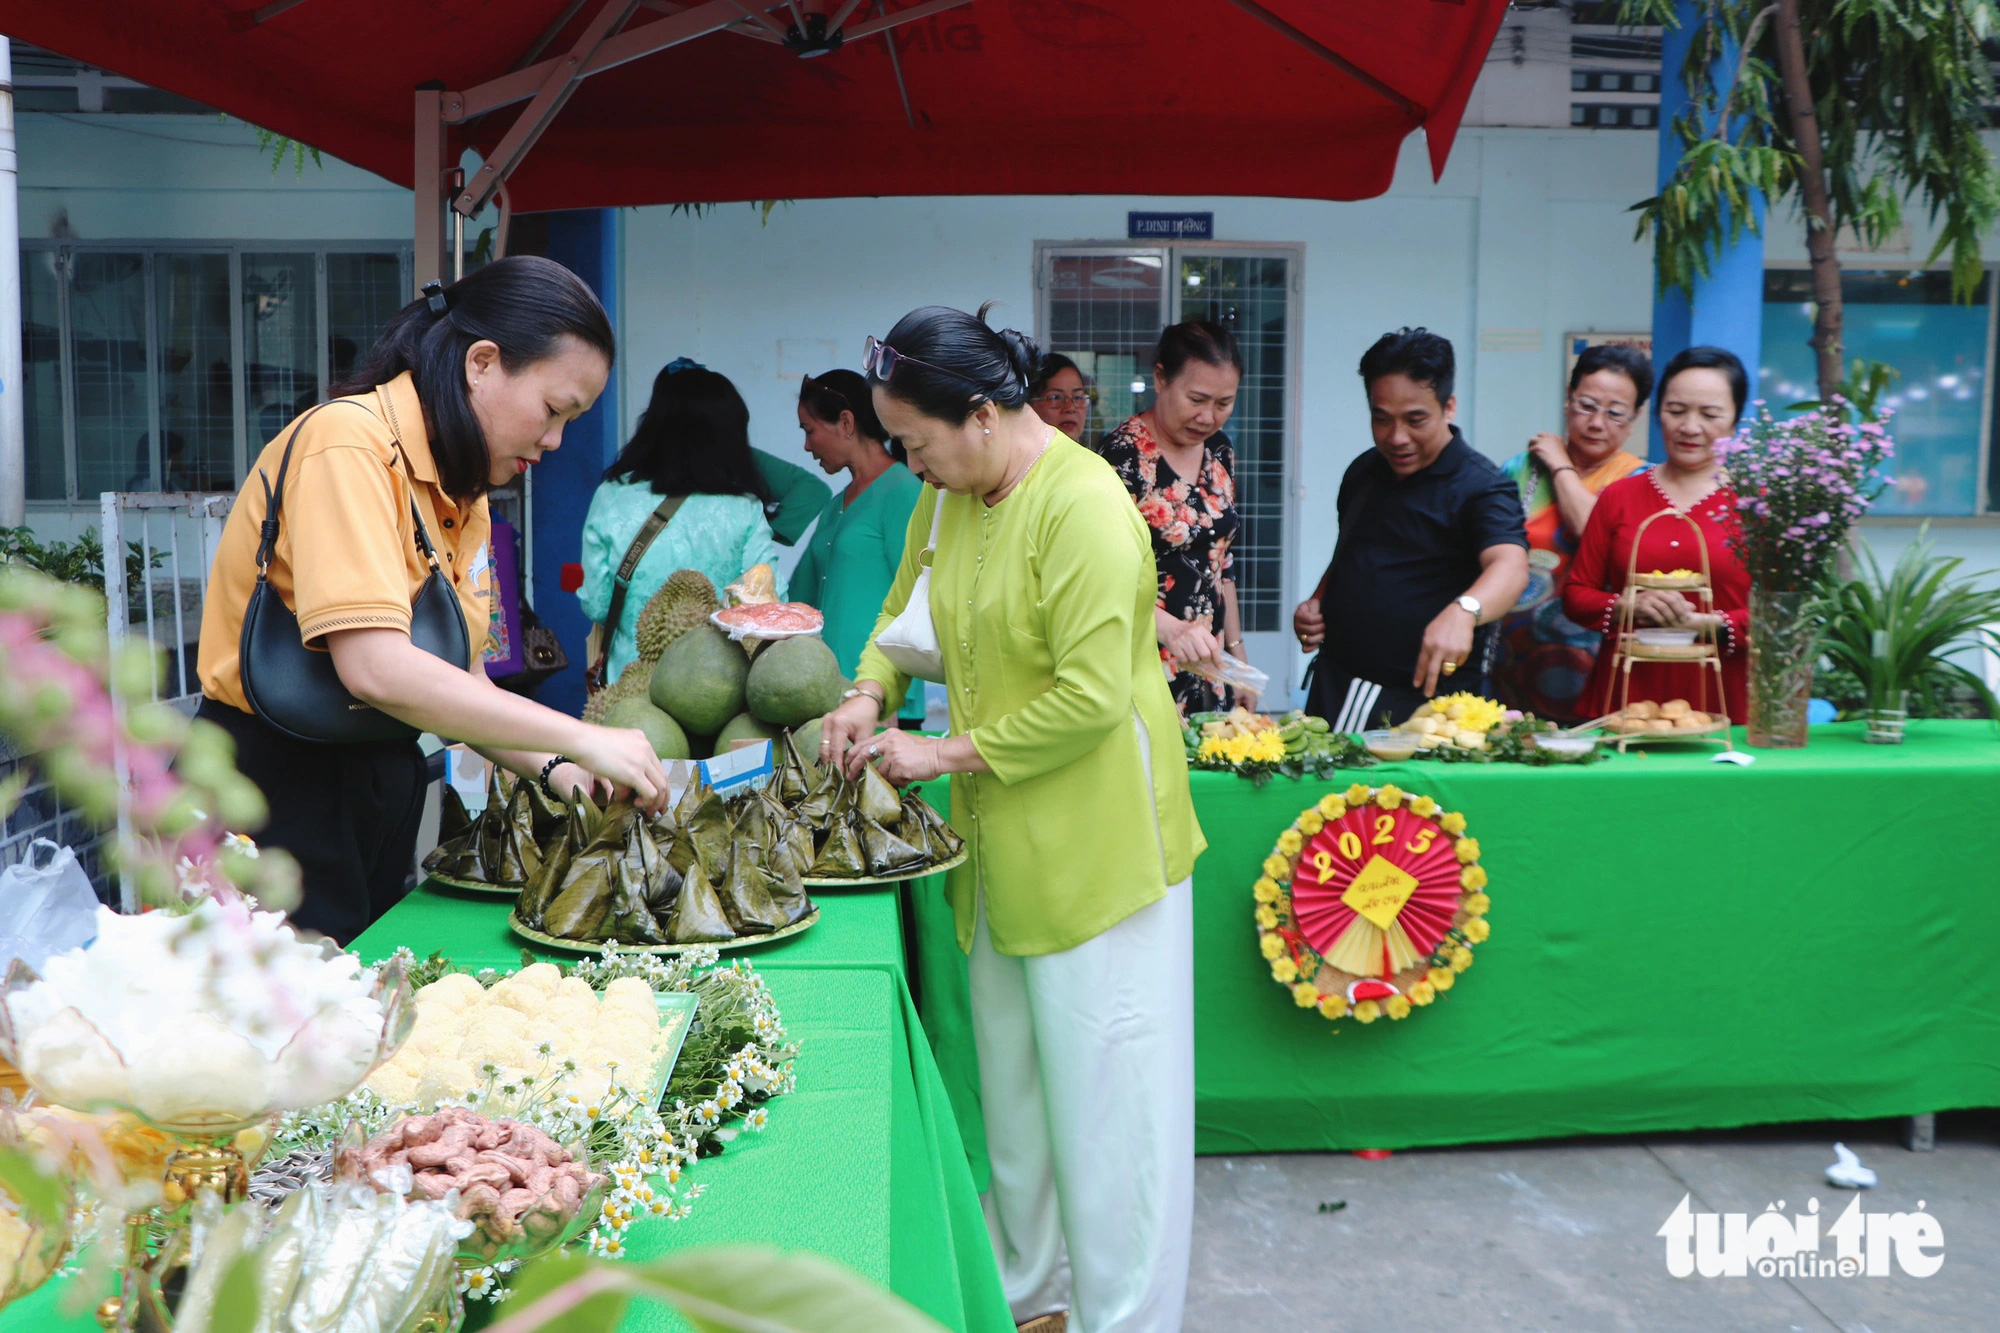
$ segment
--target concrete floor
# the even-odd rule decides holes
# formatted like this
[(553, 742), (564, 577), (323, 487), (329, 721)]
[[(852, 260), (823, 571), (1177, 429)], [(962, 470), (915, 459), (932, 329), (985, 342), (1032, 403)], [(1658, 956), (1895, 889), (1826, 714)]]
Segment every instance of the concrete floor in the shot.
[[(1377, 1162), (1339, 1153), (1207, 1158), (1198, 1161), (1192, 1272), (1184, 1333), (1237, 1333), (1252, 1330), (1450, 1333), (1485, 1329), (1729, 1333), (1739, 1330), (1893, 1333), (2000, 1329), (2000, 1114), (1940, 1115), (1935, 1152), (1914, 1154), (1901, 1145), (1901, 1122), (1794, 1125), (1733, 1132), (1404, 1152)], [(1659, 1229), (1686, 1194), (1694, 1211), (1758, 1214), (1781, 1199), (1795, 1215), (1817, 1196), (1823, 1236), (1854, 1195), (1824, 1181), (1835, 1139), (1845, 1141), (1881, 1179), (1860, 1197), (1864, 1213), (1911, 1211), (1921, 1200), (1943, 1231), (1943, 1268), (1920, 1279), (1895, 1268), (1883, 1277), (1671, 1277)], [(1830, 1260), (1837, 1246), (1828, 1236), (1819, 1253)], [(1322, 1214), (1319, 1205), (1340, 1200), (1346, 1207)]]

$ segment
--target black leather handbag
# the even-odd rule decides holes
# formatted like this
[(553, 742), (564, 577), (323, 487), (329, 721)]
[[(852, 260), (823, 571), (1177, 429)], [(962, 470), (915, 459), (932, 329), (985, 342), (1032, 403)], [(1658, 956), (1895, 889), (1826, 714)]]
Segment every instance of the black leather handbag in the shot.
[[(295, 615), (268, 581), (268, 568), (279, 533), (283, 490), (293, 446), (304, 423), (321, 405), (299, 419), (283, 454), (275, 488), (260, 468), (267, 499), (257, 558), (259, 576), (246, 610), (239, 643), (240, 676), (245, 698), (259, 719), (297, 740), (330, 744), (386, 743), (414, 739), (419, 730), (357, 699), (341, 682), (330, 653), (306, 648)], [(415, 523), (415, 542), (431, 569), (412, 606), (410, 637), (414, 645), (464, 670), (470, 659), (469, 635), (459, 599), (440, 566), (415, 498), (412, 479), (411, 509)]]

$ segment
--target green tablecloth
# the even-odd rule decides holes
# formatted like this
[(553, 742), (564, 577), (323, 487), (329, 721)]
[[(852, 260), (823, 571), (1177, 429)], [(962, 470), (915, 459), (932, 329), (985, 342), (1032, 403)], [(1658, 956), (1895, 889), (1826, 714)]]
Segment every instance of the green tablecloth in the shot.
[[(583, 955), (538, 946), (513, 933), (505, 923), (513, 899), (448, 888), (426, 881), (352, 944), (364, 957), (377, 959), (403, 944), (420, 958), (441, 949), (462, 967), (516, 968), (524, 947), (537, 956), (558, 962), (573, 962)], [(819, 921), (801, 935), (724, 954), (724, 961), (741, 957), (760, 970), (770, 966), (876, 966), (900, 971), (904, 961), (897, 896), (890, 888), (862, 890), (809, 890), (821, 913)]]
[[(820, 1252), (883, 1284), (951, 1329), (980, 1333), (1008, 1333), (1012, 1329), (961, 1139), (901, 974), (896, 895), (880, 891), (823, 898), (821, 926), (752, 956), (769, 983), (791, 1034), (800, 1044), (797, 1091), (771, 1104), (770, 1126), (760, 1135), (741, 1135), (723, 1155), (696, 1163), (689, 1176), (708, 1188), (686, 1221), (637, 1223), (627, 1237), (629, 1253), (638, 1260), (687, 1246), (752, 1242)], [(369, 959), (405, 942), (421, 954), (440, 948), (462, 963), (518, 964), (518, 949), (489, 923), (505, 900), (459, 898), (423, 892), (404, 902), (356, 944)], [(53, 1285), (0, 1313), (0, 1333), (94, 1330), (88, 1309), (64, 1320)], [(664, 1307), (638, 1306), (624, 1322), (628, 1330), (684, 1329), (687, 1325)], [(800, 957), (817, 936), (820, 966)]]
[[(2000, 1103), (2000, 973), (1987, 954), (2000, 929), (2000, 736), (1991, 723), (1921, 722), (1901, 748), (1864, 745), (1857, 724), (1815, 728), (1804, 751), (1763, 751), (1749, 769), (1711, 762), (1715, 749), (1638, 752), (1582, 768), (1420, 763), (1378, 766), (1355, 776), (1428, 794), (1466, 815), (1491, 876), (1492, 934), (1455, 990), (1402, 1023), (1332, 1024), (1293, 1005), (1257, 952), (1250, 886), (1277, 833), (1322, 793), (1354, 781), (1253, 784), (1229, 774), (1194, 774), (1194, 800), (1210, 845), (1194, 874), (1197, 1150), (1205, 1153), (1398, 1147), (1911, 1114)], [(982, 1141), (961, 961), (947, 948), (951, 921), (933, 881), (914, 903), (924, 1016), (969, 1144)]]

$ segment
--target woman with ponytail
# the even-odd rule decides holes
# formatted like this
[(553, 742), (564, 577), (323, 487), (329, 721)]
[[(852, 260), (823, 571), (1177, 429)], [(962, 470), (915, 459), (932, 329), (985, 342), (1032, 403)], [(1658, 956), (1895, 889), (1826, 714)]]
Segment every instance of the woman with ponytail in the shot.
[[(642, 732), (591, 726), (492, 685), (482, 667), (492, 596), (487, 492), (513, 479), (561, 444), (563, 428), (595, 403), (610, 374), (616, 342), (604, 309), (581, 279), (548, 259), (510, 256), (425, 295), (400, 311), (333, 400), (299, 417), (264, 447), (231, 512), (210, 575), (199, 649), (200, 715), (235, 737), (237, 765), (264, 791), (272, 812), (259, 841), (288, 850), (301, 865), (304, 895), (293, 922), (345, 943), (399, 899), (409, 876), (426, 783), (420, 731), (461, 742), (555, 795), (591, 787), (657, 808), (666, 801), (665, 772)], [(341, 740), (339, 718), (320, 726), (279, 725), (263, 702), (285, 694), (294, 682), (262, 678), (246, 689), (244, 625), (261, 569), (306, 648), (327, 652), (342, 690), (339, 711), (387, 715), (371, 740)], [(434, 570), (452, 594), (470, 646), (466, 660), (446, 660), (412, 641), (413, 604), (421, 607)]]
[[(967, 964), (993, 1180), (989, 1223), (1009, 1302), (1022, 1327), (1056, 1333), (1072, 1315), (1079, 1333), (1170, 1333), (1180, 1327), (1188, 1263), (1193, 1188), (1192, 863), (1205, 845), (1192, 809), (1178, 717), (1160, 663), (1154, 616), (1156, 577), (1150, 535), (1113, 468), (1028, 410), (1039, 354), (1028, 338), (954, 308), (916, 309), (866, 351), (875, 412), (927, 487), (907, 525), (902, 562), (846, 700), (823, 720), (821, 759), (857, 775), (869, 763), (898, 785), (952, 773), (953, 821), (971, 852), (946, 885)], [(947, 738), (875, 730), (912, 684), (878, 640), (907, 609), (928, 554), (928, 605), (951, 709)]]

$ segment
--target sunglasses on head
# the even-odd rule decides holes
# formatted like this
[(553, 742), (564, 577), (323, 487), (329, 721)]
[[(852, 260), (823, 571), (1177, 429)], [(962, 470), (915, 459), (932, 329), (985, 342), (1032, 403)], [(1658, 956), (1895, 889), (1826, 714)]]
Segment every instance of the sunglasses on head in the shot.
[[(977, 383), (965, 375), (902, 353), (871, 334), (867, 339), (864, 354), (864, 371), (882, 383), (887, 384), (897, 366), (905, 362), (918, 365), (955, 378), (978, 389)], [(987, 396), (981, 390), (981, 397)]]

